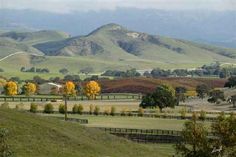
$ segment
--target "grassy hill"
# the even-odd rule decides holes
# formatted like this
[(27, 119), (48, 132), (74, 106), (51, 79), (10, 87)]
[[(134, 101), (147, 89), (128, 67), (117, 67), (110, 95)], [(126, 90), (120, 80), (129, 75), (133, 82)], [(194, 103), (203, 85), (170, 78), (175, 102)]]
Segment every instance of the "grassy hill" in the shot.
[[(139, 70), (146, 70), (158, 67), (167, 69), (184, 68), (193, 68), (218, 61), (222, 63), (235, 63), (236, 59), (236, 49), (231, 49), (196, 43), (188, 41), (159, 36), (150, 35), (145, 33), (135, 32), (116, 24), (108, 24), (97, 29), (86, 36), (70, 37), (65, 33), (54, 31), (22, 32), (8, 32), (0, 35), (0, 57), (2, 58), (15, 52), (22, 51), (26, 54), (18, 54), (10, 57), (0, 62), (0, 66), (6, 71), (0, 75), (13, 76), (26, 76), (27, 78), (30, 76), (39, 75), (34, 73), (23, 74), (19, 72), (20, 67), (25, 66), (27, 67), (48, 68), (51, 72), (50, 76), (58, 76), (60, 75), (58, 71), (63, 68), (67, 68), (71, 74), (78, 74), (78, 70), (88, 67), (92, 67), (95, 73), (107, 70), (126, 70), (131, 68), (135, 68)], [(42, 55), (40, 61), (35, 62), (34, 58), (31, 54)]]
[(59, 120), (51, 118), (42, 117), (24, 112), (20, 112), (12, 110), (6, 110), (0, 109), (0, 127), (4, 127), (10, 130), (10, 134), (9, 143), (12, 149), (17, 157), (69, 157), (116, 157), (132, 157), (130, 156), (141, 157), (145, 156), (152, 157), (164, 157), (171, 156), (170, 154), (174, 151), (168, 147), (164, 147), (161, 145), (147, 145), (134, 143), (111, 135), (106, 134), (101, 131), (94, 129), (90, 128), (86, 128), (76, 123), (66, 122)]

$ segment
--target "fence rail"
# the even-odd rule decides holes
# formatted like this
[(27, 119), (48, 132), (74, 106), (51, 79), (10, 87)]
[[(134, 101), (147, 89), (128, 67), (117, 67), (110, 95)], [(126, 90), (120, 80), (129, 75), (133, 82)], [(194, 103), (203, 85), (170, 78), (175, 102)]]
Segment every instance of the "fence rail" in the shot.
[[(61, 96), (41, 96), (32, 96), (28, 97), (24, 96), (0, 96), (0, 102), (35, 102), (52, 101), (59, 101), (63, 100), (63, 97)], [(103, 94), (95, 97), (97, 98), (94, 100), (120, 100), (133, 99), (140, 100), (142, 97), (142, 95), (138, 94)], [(70, 97), (69, 96), (68, 101), (77, 101), (90, 100), (85, 96), (77, 96), (75, 97)]]

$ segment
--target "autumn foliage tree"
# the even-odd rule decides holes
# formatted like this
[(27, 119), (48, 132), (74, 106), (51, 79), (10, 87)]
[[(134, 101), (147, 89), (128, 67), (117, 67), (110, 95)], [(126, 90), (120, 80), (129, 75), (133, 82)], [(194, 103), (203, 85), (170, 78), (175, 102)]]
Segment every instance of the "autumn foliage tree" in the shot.
[(92, 99), (92, 100), (96, 98), (96, 96), (100, 94), (101, 88), (99, 84), (95, 81), (89, 81), (86, 85), (84, 91), (85, 91), (85, 95), (90, 99)]
[(63, 91), (61, 92), (63, 92), (63, 96), (65, 101), (65, 120), (67, 120), (67, 100), (69, 96), (72, 96), (76, 94), (75, 85), (72, 81), (67, 81), (63, 87)]
[(16, 82), (12, 81), (10, 81), (6, 83), (4, 87), (4, 91), (6, 95), (8, 95), (12, 96), (17, 95), (18, 91), (18, 87)]
[(36, 92), (37, 88), (35, 84), (33, 83), (27, 83), (23, 85), (22, 90), (24, 94), (28, 96), (31, 95), (32, 95)]

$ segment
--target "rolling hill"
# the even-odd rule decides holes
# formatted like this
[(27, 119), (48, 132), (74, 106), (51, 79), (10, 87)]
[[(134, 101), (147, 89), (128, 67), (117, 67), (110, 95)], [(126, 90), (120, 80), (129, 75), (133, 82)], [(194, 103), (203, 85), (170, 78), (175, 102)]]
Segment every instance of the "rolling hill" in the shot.
[(21, 157), (92, 157), (128, 157), (132, 156), (141, 157), (145, 156), (152, 157), (166, 157), (172, 155), (169, 153), (173, 153), (173, 148), (170, 152), (168, 147), (161, 150), (159, 145), (147, 145), (134, 143), (122, 138), (118, 138), (114, 136), (105, 133), (99, 130), (90, 128), (86, 128), (76, 123), (66, 122), (52, 118), (47, 118), (24, 112), (21, 112), (12, 110), (0, 109), (0, 128), (8, 128), (10, 135), (8, 141), (9, 144), (14, 153), (14, 156)]
[[(25, 53), (12, 56), (0, 62), (0, 66), (6, 71), (0, 74), (2, 75), (11, 76), (29, 76), (31, 75), (19, 72), (20, 67), (24, 66), (27, 67), (48, 68), (50, 71), (50, 76), (59, 76), (59, 69), (68, 68), (71, 74), (78, 74), (78, 71), (83, 68), (90, 67), (97, 73), (110, 69), (123, 70), (134, 68), (141, 70), (151, 69), (157, 67), (168, 69), (183, 68), (193, 68), (218, 61), (222, 63), (235, 63), (236, 59), (236, 49), (232, 49), (219, 47), (182, 40), (132, 31), (117, 24), (107, 24), (93, 31), (89, 34), (85, 36), (70, 37), (65, 33), (54, 31), (22, 32), (6, 32), (0, 35), (0, 59), (6, 56), (19, 51), (23, 51)], [(32, 72), (31, 76), (40, 75)], [(32, 57), (36, 55), (38, 57)]]

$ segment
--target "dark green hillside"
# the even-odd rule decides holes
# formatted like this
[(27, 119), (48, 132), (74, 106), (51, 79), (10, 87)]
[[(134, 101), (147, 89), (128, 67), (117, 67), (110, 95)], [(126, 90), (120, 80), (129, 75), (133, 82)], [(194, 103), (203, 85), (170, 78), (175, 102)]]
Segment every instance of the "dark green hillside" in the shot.
[(158, 146), (136, 144), (120, 138), (106, 134), (101, 131), (94, 129), (82, 127), (78, 123), (66, 122), (59, 120), (51, 118), (42, 117), (35, 115), (23, 112), (19, 112), (11, 110), (4, 110), (0, 109), (0, 127), (4, 127), (8, 129), (10, 133), (9, 143), (12, 149), (15, 153), (17, 157), (86, 157), (135, 157), (168, 157), (168, 150), (158, 149)]

